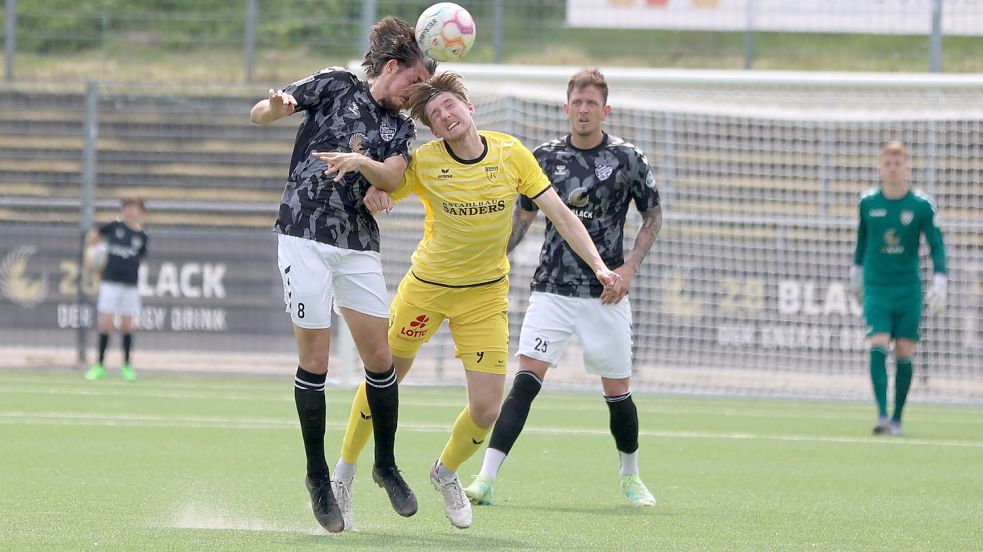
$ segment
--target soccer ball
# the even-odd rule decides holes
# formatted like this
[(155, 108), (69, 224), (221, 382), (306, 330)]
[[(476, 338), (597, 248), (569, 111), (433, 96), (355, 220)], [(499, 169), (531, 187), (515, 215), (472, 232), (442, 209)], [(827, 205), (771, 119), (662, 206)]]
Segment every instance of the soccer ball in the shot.
[(84, 265), (92, 270), (99, 271), (104, 269), (108, 260), (108, 249), (105, 241), (101, 240), (94, 244), (86, 247), (84, 255)]
[(475, 39), (476, 33), (476, 27), (473, 18), (467, 10), (456, 4), (448, 2), (442, 2), (433, 5), (423, 11), (418, 20), (415, 28), (417, 41), (424, 53), (436, 61), (454, 61), (462, 59), (470, 49)]

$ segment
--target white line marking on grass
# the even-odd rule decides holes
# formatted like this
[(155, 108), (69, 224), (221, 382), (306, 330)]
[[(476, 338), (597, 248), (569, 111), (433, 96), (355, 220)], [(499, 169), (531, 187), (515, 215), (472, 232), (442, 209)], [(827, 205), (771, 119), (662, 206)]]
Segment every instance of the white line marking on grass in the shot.
[[(120, 414), (99, 414), (68, 412), (25, 412), (9, 411), (0, 413), (0, 424), (19, 425), (109, 426), (234, 429), (295, 429), (297, 421), (268, 418), (244, 418), (209, 416), (163, 416)], [(686, 431), (664, 430), (643, 430), (638, 433), (642, 436), (666, 438), (743, 440), (754, 440), (845, 444), (886, 444), (900, 446), (928, 446), (966, 448), (983, 448), (983, 441), (938, 440), (884, 437), (863, 437), (771, 434), (736, 432)], [(608, 431), (600, 429), (544, 427), (526, 427), (525, 432), (554, 435), (610, 436)], [(399, 430), (444, 433), (450, 431), (450, 424), (442, 425), (411, 423), (402, 423)], [(334, 429), (344, 429), (346, 424), (328, 422), (327, 427)]]
[[(177, 391), (178, 386), (173, 386), (172, 390), (153, 388), (135, 388), (131, 385), (122, 385), (60, 388), (25, 386), (0, 386), (0, 393), (69, 396), (141, 397), (159, 399), (173, 399), (246, 402), (267, 402), (272, 403), (293, 402), (292, 392), (276, 395), (264, 395), (233, 393), (222, 393), (217, 387), (214, 394), (208, 391), (198, 392)], [(772, 410), (750, 403), (746, 408), (736, 407), (714, 408), (710, 407), (643, 404), (639, 405), (640, 412), (658, 415), (697, 415), (734, 417), (856, 421), (857, 417), (848, 413), (841, 414), (821, 413), (796, 413), (778, 409)], [(983, 416), (966, 415), (960, 416), (951, 411), (921, 410), (922, 420), (938, 423), (976, 425), (983, 424)], [(596, 411), (600, 414), (607, 414), (602, 402), (598, 399), (595, 404), (537, 404), (536, 411)], [(436, 407), (459, 408), (464, 401), (451, 400), (411, 399), (402, 398), (400, 402), (402, 406), (410, 408), (421, 407)], [(328, 400), (329, 404), (350, 405), (347, 396), (340, 399), (332, 397)], [(869, 405), (855, 404), (850, 410), (859, 412), (862, 407), (865, 414)]]

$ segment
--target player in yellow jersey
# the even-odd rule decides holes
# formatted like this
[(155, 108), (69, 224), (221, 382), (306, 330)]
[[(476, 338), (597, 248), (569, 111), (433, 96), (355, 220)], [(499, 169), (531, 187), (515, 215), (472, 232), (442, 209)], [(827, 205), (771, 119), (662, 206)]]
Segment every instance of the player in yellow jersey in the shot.
[[(367, 192), (365, 203), (370, 210), (379, 211), (415, 192), (426, 206), (425, 233), (413, 255), (411, 269), (402, 280), (390, 311), (389, 342), (399, 380), (408, 372), (421, 345), (429, 340), (446, 317), (455, 343), (455, 356), (461, 359), (466, 371), (468, 404), (456, 419), (449, 439), (431, 471), (431, 482), (443, 496), (446, 514), (454, 526), (467, 529), (472, 523), (471, 507), (455, 471), (480, 448), (498, 416), (503, 395), (508, 352), (508, 262), (506, 248), (511, 231), (511, 212), (519, 193), (532, 199), (551, 221), (576, 254), (591, 267), (606, 290), (620, 283), (620, 276), (605, 266), (584, 226), (557, 195), (530, 151), (511, 135), (477, 130), (473, 118), (474, 109), (459, 75), (447, 71), (411, 88), (410, 107), (412, 116), (430, 128), (439, 139), (423, 145), (415, 153), (400, 185), (391, 189), (376, 187)], [(350, 515), (350, 489), (357, 457), (373, 428), (363, 385), (357, 392), (334, 480), (348, 486), (338, 499), (340, 508)], [(340, 175), (349, 170), (343, 163), (331, 168)]]

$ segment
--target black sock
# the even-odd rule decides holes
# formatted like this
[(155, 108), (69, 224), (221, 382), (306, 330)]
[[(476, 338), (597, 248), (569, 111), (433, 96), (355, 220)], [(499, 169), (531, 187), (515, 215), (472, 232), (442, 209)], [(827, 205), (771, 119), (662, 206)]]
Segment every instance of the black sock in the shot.
[(616, 442), (616, 446), (619, 451), (630, 454), (638, 450), (638, 422), (637, 409), (629, 392), (622, 395), (610, 397), (604, 395), (610, 414), (610, 430)]
[(109, 336), (107, 333), (100, 333), (98, 347), (99, 347), (98, 354), (98, 360), (99, 364), (103, 364), (106, 350), (108, 346)]
[(295, 401), (300, 422), (307, 460), (307, 475), (312, 478), (325, 477), (329, 474), (324, 452), (324, 444), (326, 409), (324, 393), (326, 374), (312, 374), (298, 367), (295, 379)]
[(126, 333), (122, 335), (122, 343), (124, 359), (124, 364), (130, 364), (130, 354), (132, 345), (133, 337), (131, 333)]
[(375, 449), (375, 467), (395, 467), (394, 446), (395, 436), (398, 423), (398, 386), (394, 366), (390, 366), (387, 371), (381, 373), (371, 372), (365, 369), (366, 387), (366, 397), (372, 415)]
[(512, 387), (502, 406), (500, 415), (494, 427), (489, 443), (489, 447), (501, 451), (507, 455), (521, 432), (527, 419), (531, 404), (542, 387), (542, 383), (536, 375), (528, 371), (520, 371), (515, 376)]

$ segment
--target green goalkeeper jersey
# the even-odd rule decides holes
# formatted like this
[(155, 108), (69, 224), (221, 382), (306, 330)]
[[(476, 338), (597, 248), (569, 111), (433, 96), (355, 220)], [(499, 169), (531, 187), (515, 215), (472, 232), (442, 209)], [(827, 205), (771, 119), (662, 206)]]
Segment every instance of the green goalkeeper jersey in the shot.
[(909, 286), (920, 287), (919, 252), (920, 237), (923, 232), (931, 250), (934, 272), (946, 274), (946, 262), (942, 234), (935, 222), (935, 207), (928, 198), (913, 189), (900, 199), (885, 199), (880, 187), (867, 193), (860, 199), (859, 218), (854, 264), (864, 266), (864, 286), (886, 287)]

